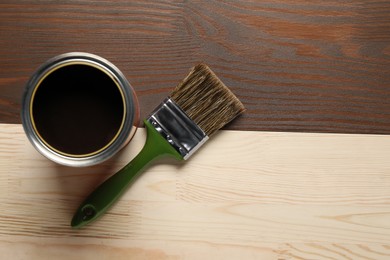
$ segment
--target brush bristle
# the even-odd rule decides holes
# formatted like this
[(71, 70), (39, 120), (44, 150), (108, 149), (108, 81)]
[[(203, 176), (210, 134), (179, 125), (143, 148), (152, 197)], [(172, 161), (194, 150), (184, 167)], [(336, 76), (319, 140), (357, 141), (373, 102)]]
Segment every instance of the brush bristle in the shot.
[(220, 129), (239, 115), (245, 110), (244, 106), (239, 100), (210, 69), (206, 64), (199, 64), (192, 69), (187, 77), (175, 88), (171, 94), (171, 97), (175, 102), (208, 136), (213, 135), (216, 131)]

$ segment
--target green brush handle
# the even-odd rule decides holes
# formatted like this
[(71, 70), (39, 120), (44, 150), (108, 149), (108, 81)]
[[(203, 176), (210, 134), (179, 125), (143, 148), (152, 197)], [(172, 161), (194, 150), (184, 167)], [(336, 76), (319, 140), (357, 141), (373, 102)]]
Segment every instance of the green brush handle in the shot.
[(95, 220), (108, 210), (119, 197), (126, 191), (128, 186), (139, 176), (142, 170), (151, 162), (161, 156), (168, 155), (172, 156), (179, 160), (183, 160), (183, 157), (160, 135), (150, 123), (145, 120), (144, 122), (147, 130), (147, 137), (145, 145), (139, 154), (129, 163), (118, 172), (104, 182), (90, 194), (84, 202), (80, 206), (76, 212), (71, 222), (71, 226), (77, 228), (81, 227)]

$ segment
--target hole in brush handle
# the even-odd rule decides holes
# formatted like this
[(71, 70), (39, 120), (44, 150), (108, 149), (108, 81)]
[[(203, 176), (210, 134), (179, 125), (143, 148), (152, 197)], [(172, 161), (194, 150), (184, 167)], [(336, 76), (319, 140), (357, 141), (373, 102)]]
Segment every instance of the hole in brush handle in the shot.
[(83, 215), (82, 219), (84, 220), (82, 221), (87, 221), (91, 219), (95, 216), (97, 212), (94, 206), (89, 204), (85, 206), (84, 206), (82, 210)]

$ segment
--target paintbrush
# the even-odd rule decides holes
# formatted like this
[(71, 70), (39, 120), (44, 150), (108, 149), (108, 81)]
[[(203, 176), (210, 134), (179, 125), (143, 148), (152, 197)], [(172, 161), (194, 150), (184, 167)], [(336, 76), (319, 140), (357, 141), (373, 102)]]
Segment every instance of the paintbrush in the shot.
[(186, 160), (216, 132), (243, 112), (245, 108), (239, 100), (205, 64), (199, 64), (192, 69), (189, 74), (173, 91), (150, 115), (144, 122), (147, 133), (146, 143), (139, 154), (128, 164), (115, 174), (109, 178), (93, 191), (80, 206), (77, 210), (71, 222), (72, 227), (79, 228), (95, 220), (105, 212), (126, 190), (148, 164), (159, 157), (168, 155), (180, 160)]

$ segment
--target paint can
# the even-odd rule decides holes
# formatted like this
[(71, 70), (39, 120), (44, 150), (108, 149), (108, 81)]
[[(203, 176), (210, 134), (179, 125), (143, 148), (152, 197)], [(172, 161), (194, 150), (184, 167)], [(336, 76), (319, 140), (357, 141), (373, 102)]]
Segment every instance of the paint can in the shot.
[(23, 127), (28, 138), (34, 147), (42, 154), (49, 159), (60, 164), (70, 166), (91, 166), (102, 162), (112, 157), (128, 143), (135, 133), (139, 120), (139, 107), (136, 95), (134, 90), (123, 74), (117, 67), (107, 60), (94, 54), (80, 52), (64, 53), (51, 59), (37, 69), (27, 83), (24, 94), (23, 93), (21, 116)]

